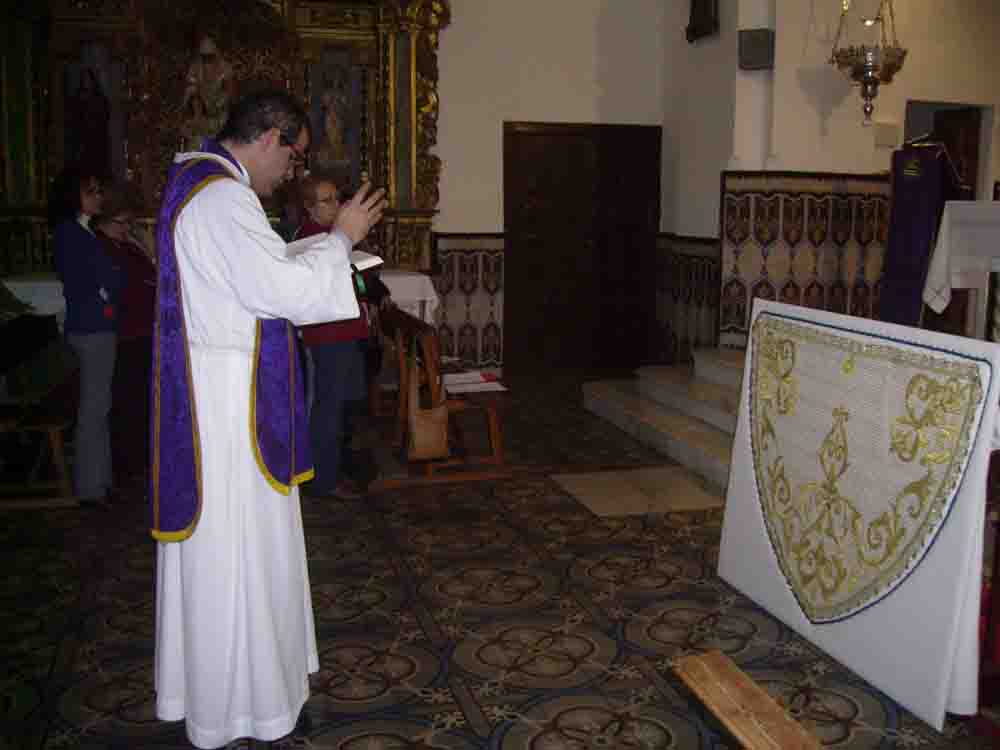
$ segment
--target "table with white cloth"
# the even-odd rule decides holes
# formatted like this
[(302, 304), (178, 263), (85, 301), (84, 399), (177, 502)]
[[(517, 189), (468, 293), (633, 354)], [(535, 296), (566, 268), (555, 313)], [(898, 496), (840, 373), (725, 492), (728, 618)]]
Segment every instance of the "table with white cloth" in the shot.
[(61, 331), (65, 320), (65, 299), (63, 295), (62, 283), (54, 273), (34, 273), (7, 277), (0, 280), (10, 291), (13, 295), (23, 302), (32, 306), (32, 313), (40, 315), (55, 315)]
[(395, 269), (387, 269), (380, 272), (380, 277), (389, 290), (394, 304), (401, 309), (425, 322), (435, 325), (436, 320), (436, 311), (440, 304), (440, 299), (430, 277), (426, 274), (418, 272)]
[(987, 311), (990, 272), (1000, 271), (1000, 202), (974, 201), (948, 201), (945, 205), (922, 297), (925, 303), (937, 313), (942, 313), (951, 301), (952, 289), (971, 289), (976, 296), (968, 308), (967, 333), (982, 340), (989, 325)]
[[(389, 269), (381, 272), (380, 277), (390, 291), (394, 303), (403, 310), (426, 322), (434, 324), (440, 300), (431, 279), (427, 274), (411, 271)], [(56, 315), (61, 329), (65, 318), (65, 301), (62, 291), (62, 284), (55, 274), (27, 274), (3, 278), (2, 283), (20, 300), (32, 306), (35, 313), (42, 315)]]

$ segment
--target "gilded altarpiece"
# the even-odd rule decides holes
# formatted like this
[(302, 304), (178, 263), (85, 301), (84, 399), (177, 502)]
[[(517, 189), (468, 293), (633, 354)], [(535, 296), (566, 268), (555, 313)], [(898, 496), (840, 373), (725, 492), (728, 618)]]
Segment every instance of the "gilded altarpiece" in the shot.
[(437, 139), (437, 52), (440, 32), (451, 18), (446, 0), (53, 0), (48, 10), (21, 23), (40, 40), (47, 31), (50, 42), (9, 45), (3, 54), (3, 190), (0, 196), (0, 223), (5, 241), (0, 256), (0, 276), (51, 269), (51, 257), (45, 220), (47, 195), (53, 177), (68, 164), (100, 164), (111, 178), (130, 184), (144, 203), (146, 228), (150, 230), (173, 153), (195, 147), (203, 136), (214, 134), (225, 118), (228, 103), (242, 92), (267, 84), (282, 86), (299, 96), (308, 109), (313, 136), (309, 167), (331, 171), (348, 190), (366, 180), (386, 188), (390, 207), (373, 240), (389, 266), (428, 271), (432, 254), (431, 222), (437, 206), (441, 162), (431, 152)]

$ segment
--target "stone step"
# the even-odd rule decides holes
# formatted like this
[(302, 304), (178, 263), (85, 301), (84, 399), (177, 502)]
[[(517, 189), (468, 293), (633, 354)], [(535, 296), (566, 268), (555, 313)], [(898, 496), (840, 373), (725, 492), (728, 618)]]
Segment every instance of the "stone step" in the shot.
[(698, 379), (724, 386), (734, 387), (738, 390), (741, 384), (745, 358), (745, 350), (725, 347), (694, 349), (693, 354), (695, 362), (694, 370)]
[(731, 435), (735, 434), (740, 393), (739, 389), (731, 385), (722, 385), (696, 377), (694, 369), (687, 365), (649, 366), (639, 368), (636, 372), (639, 393), (657, 403), (703, 421)]
[(598, 380), (583, 385), (584, 407), (614, 424), (646, 445), (671, 458), (694, 472), (723, 493), (727, 488), (733, 436), (705, 422), (650, 400), (639, 392), (637, 380)]

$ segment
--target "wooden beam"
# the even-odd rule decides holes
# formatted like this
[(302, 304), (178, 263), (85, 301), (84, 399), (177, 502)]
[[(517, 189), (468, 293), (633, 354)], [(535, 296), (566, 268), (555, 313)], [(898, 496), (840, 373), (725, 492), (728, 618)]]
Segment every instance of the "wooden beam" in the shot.
[(821, 743), (797, 722), (762, 688), (721, 651), (715, 650), (704, 653), (683, 657), (675, 661), (672, 669), (744, 747), (750, 750), (820, 750)]

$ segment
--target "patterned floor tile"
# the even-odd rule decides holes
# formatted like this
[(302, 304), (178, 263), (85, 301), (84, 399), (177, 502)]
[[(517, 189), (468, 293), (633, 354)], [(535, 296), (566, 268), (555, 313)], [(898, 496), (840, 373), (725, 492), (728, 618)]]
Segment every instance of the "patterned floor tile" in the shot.
[[(717, 750), (737, 746), (670, 670), (674, 658), (712, 648), (722, 649), (832, 749), (986, 748), (967, 722), (950, 721), (943, 735), (931, 730), (715, 577), (722, 513), (718, 510), (598, 517), (545, 475), (553, 466), (565, 472), (664, 465), (665, 461), (584, 410), (563, 383), (527, 392), (515, 405), (507, 434), (513, 455), (531, 470), (504, 481), (408, 488), (349, 503), (305, 498), (303, 506), (320, 656), (301, 733), (273, 744), (280, 750)], [(9, 573), (0, 585), (0, 652), (9, 668), (0, 683), (3, 735), (17, 749), (97, 748), (174, 750), (188, 747), (181, 722), (161, 723), (153, 715), (152, 670), (154, 547), (147, 534), (144, 502), (136, 495), (108, 511), (67, 510), (14, 519), (0, 532), (0, 555)], [(229, 747), (251, 750), (243, 740)]]

